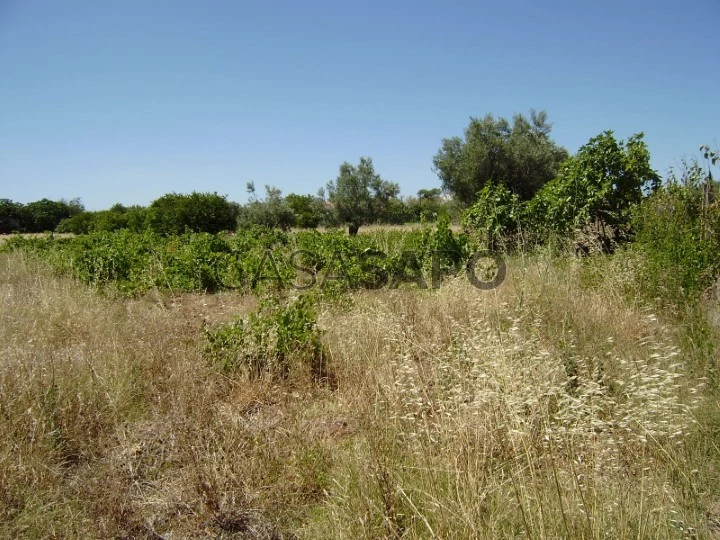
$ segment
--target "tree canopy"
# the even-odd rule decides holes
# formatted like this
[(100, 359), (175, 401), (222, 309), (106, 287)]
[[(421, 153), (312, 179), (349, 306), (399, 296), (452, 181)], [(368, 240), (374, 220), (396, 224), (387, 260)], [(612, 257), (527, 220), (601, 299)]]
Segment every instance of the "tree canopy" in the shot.
[(563, 232), (590, 224), (602, 229), (605, 225), (616, 226), (626, 224), (630, 218), (628, 211), (642, 200), (644, 190), (653, 189), (659, 186), (660, 178), (650, 165), (650, 155), (641, 133), (631, 136), (627, 142), (616, 140), (612, 131), (606, 131), (593, 138), (563, 164), (557, 177), (543, 187), (529, 205), (529, 213), (535, 225)]
[(236, 225), (237, 209), (235, 205), (227, 200), (227, 198), (216, 193), (202, 193), (194, 192), (188, 195), (173, 193), (164, 195), (152, 202), (148, 210), (147, 219), (147, 225), (154, 231), (165, 234), (180, 234), (186, 231), (215, 233), (227, 230), (234, 230)]
[(333, 203), (341, 221), (348, 224), (350, 234), (356, 234), (360, 226), (375, 221), (377, 217), (386, 213), (392, 200), (398, 196), (400, 190), (398, 184), (384, 180), (375, 172), (372, 159), (368, 157), (361, 157), (357, 167), (345, 161), (340, 167), (338, 177), (327, 184), (330, 203)]
[(476, 195), (487, 183), (502, 184), (523, 200), (528, 200), (547, 182), (556, 176), (560, 164), (569, 154), (549, 137), (551, 127), (545, 111), (537, 112), (532, 109), (529, 119), (521, 114), (514, 115), (512, 123), (501, 117), (496, 119), (490, 113), (483, 118), (472, 117), (465, 131), (465, 138), (455, 137), (443, 139), (441, 148), (433, 159), (434, 169), (441, 181), (444, 189), (466, 204), (474, 202)]

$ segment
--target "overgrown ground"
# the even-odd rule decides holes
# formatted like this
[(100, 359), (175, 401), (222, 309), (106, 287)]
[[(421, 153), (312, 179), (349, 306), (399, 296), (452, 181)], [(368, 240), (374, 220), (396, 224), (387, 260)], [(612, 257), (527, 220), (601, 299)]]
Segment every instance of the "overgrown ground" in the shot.
[(0, 536), (11, 538), (376, 538), (380, 537), (497, 538), (705, 538), (720, 537), (720, 415), (714, 347), (719, 343), (718, 308), (714, 301), (690, 308), (639, 302), (636, 255), (575, 259), (537, 255), (509, 260), (509, 278), (495, 291), (480, 291), (462, 279), (446, 282), (437, 292), (406, 289), (351, 293), (340, 302), (319, 304), (319, 324), (328, 353), (329, 376), (318, 382), (303, 364), (293, 364), (287, 378), (249, 381), (207, 360), (203, 329), (255, 310), (256, 299), (233, 294), (167, 296), (156, 292), (134, 300), (103, 294), (55, 274), (33, 258), (15, 251), (0, 256)]

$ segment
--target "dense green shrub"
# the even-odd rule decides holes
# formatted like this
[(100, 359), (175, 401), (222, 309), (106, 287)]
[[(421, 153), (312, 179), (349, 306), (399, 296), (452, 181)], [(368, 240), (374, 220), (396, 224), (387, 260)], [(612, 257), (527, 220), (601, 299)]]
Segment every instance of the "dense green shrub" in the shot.
[(49, 262), (56, 270), (98, 287), (111, 286), (124, 293), (133, 294), (157, 288), (173, 291), (213, 291), (228, 289), (259, 292), (278, 289), (318, 289), (329, 298), (352, 289), (389, 287), (409, 281), (423, 284), (418, 273), (425, 272), (425, 286), (431, 286), (430, 272), (445, 274), (455, 273), (470, 256), (468, 237), (463, 233), (453, 233), (445, 216), (435, 226), (416, 231), (382, 231), (350, 237), (340, 232), (301, 231), (293, 234), (257, 226), (231, 234), (188, 233), (180, 235), (161, 235), (148, 230), (138, 234), (126, 229), (110, 233), (100, 232), (68, 238), (16, 238), (4, 243), (3, 250), (22, 250), (36, 254)]
[(642, 133), (631, 136), (627, 142), (617, 141), (610, 130), (593, 138), (574, 155), (562, 164), (559, 175), (544, 186), (528, 204), (527, 215), (530, 226), (537, 229), (564, 234), (587, 227), (593, 227), (596, 231), (607, 235), (606, 226), (618, 231), (630, 223), (631, 209), (642, 200), (644, 191), (658, 188), (659, 176), (650, 166), (649, 152), (644, 142)]
[(52, 201), (48, 199), (42, 199), (42, 200), (29, 203), (23, 207), (23, 221), (21, 224), (21, 230), (25, 232), (41, 232), (54, 231), (60, 222), (65, 219), (82, 212), (84, 209), (78, 198), (70, 202), (62, 201)]
[(125, 207), (117, 203), (110, 210), (96, 211), (86, 211), (62, 220), (56, 228), (56, 232), (62, 233), (85, 234), (93, 232), (112, 232), (124, 229), (128, 229), (135, 232), (143, 232), (146, 228), (147, 209), (140, 206)]
[(489, 182), (478, 192), (476, 201), (464, 214), (462, 220), (463, 227), (467, 230), (477, 234), (482, 245), (493, 250), (507, 238), (520, 228), (523, 217), (523, 207), (519, 197), (502, 184), (497, 184)]
[(0, 234), (8, 234), (20, 231), (23, 214), (23, 205), (15, 202), (9, 199), (0, 199)]
[(59, 233), (86, 234), (93, 230), (96, 220), (95, 212), (83, 212), (73, 216), (62, 220), (56, 227), (55, 231)]
[(309, 195), (304, 195), (290, 194), (285, 199), (286, 203), (294, 214), (295, 218), (295, 226), (302, 228), (316, 228), (321, 224), (325, 210), (323, 201), (317, 197)]
[(327, 377), (327, 355), (322, 343), (322, 334), (317, 325), (317, 319), (312, 299), (307, 295), (303, 295), (283, 305), (275, 296), (269, 297), (262, 302), (258, 310), (245, 319), (239, 319), (234, 322), (216, 327), (205, 326), (204, 330), (206, 341), (205, 354), (213, 362), (218, 364), (225, 370), (242, 374), (252, 380), (263, 376), (278, 377), (286, 377), (294, 365), (307, 366), (315, 379), (320, 380)]
[(64, 220), (80, 214), (84, 211), (83, 205), (79, 199), (75, 199), (68, 202), (63, 200), (59, 201), (52, 201), (47, 198), (24, 205), (7, 199), (0, 199), (0, 234), (6, 234), (18, 232), (37, 233), (55, 231), (58, 225)]
[(236, 226), (237, 207), (228, 201), (226, 197), (213, 193), (202, 193), (194, 192), (188, 195), (172, 193), (167, 194), (152, 202), (148, 210), (146, 221), (149, 228), (155, 232), (163, 234), (181, 234), (188, 231), (214, 233), (234, 230)]
[(713, 181), (709, 166), (706, 170), (695, 161), (690, 164), (686, 163), (679, 179), (672, 174), (667, 184), (650, 196), (635, 209), (633, 224), (637, 231), (636, 247), (645, 254), (646, 265), (640, 280), (653, 296), (661, 295), (672, 298), (682, 297), (689, 300), (697, 299), (698, 293), (713, 284), (720, 274), (720, 202), (718, 182)]

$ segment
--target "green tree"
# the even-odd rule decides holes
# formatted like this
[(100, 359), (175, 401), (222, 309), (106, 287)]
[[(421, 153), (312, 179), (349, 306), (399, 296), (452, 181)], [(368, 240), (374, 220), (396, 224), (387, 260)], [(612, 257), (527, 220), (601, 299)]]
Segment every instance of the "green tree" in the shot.
[(438, 216), (449, 213), (445, 207), (445, 202), (442, 198), (442, 190), (439, 188), (434, 188), (430, 189), (420, 189), (417, 193), (417, 199), (412, 201), (418, 221), (423, 221), (427, 222), (436, 220)]
[[(142, 232), (148, 228), (147, 220), (148, 208), (138, 205), (134, 205), (127, 208), (125, 215), (125, 217), (128, 229), (137, 232)], [(233, 210), (233, 214), (238, 211)]]
[(213, 193), (202, 193), (194, 192), (188, 195), (173, 193), (165, 195), (152, 202), (147, 212), (147, 224), (153, 231), (164, 234), (181, 234), (187, 231), (215, 233), (228, 230), (235, 230), (237, 214), (236, 207), (223, 196)]
[(20, 203), (16, 203), (9, 199), (0, 199), (0, 234), (8, 234), (20, 231), (23, 212), (23, 205)]
[(323, 218), (324, 208), (324, 203), (321, 198), (308, 195), (289, 194), (285, 199), (295, 216), (297, 226), (303, 228), (316, 228), (321, 222)]
[(559, 175), (543, 187), (529, 204), (529, 216), (536, 226), (562, 233), (592, 225), (597, 233), (606, 235), (605, 226), (622, 227), (630, 221), (630, 209), (642, 200), (644, 191), (656, 189), (660, 182), (659, 175), (650, 167), (650, 155), (641, 133), (631, 136), (626, 143), (616, 140), (612, 131), (606, 131), (592, 139), (562, 165)]
[(390, 207), (391, 201), (399, 195), (399, 186), (395, 183), (384, 180), (375, 172), (372, 159), (368, 157), (361, 157), (357, 167), (345, 162), (340, 166), (338, 177), (328, 183), (327, 187), (330, 201), (334, 206), (341, 221), (348, 224), (349, 234), (354, 236), (363, 224), (374, 222), (381, 216), (387, 213)]
[(567, 151), (550, 139), (551, 126), (544, 111), (538, 112), (532, 110), (529, 119), (520, 114), (514, 116), (512, 124), (504, 118), (495, 118), (489, 114), (482, 118), (471, 117), (464, 139), (459, 137), (443, 139), (441, 148), (433, 159), (434, 169), (441, 181), (444, 190), (451, 193), (462, 202), (469, 205), (475, 200), (476, 194), (488, 182), (504, 185), (523, 200), (528, 200), (547, 182), (556, 176), (560, 163), (567, 158)]
[(86, 234), (95, 230), (95, 225), (97, 220), (98, 212), (82, 212), (71, 217), (63, 219), (56, 227), (56, 231), (61, 233)]
[(271, 228), (279, 228), (283, 230), (287, 230), (294, 226), (296, 221), (296, 217), (291, 208), (283, 197), (281, 190), (273, 186), (267, 185), (265, 187), (266, 195), (264, 200), (258, 199), (255, 195), (255, 187), (253, 182), (248, 182), (247, 186), (247, 190), (250, 196), (249, 202), (244, 206), (240, 210), (237, 222), (238, 227), (245, 228), (255, 225), (261, 225)]
[(80, 199), (74, 199), (69, 202), (63, 200), (59, 201), (52, 201), (45, 198), (41, 200), (29, 203), (23, 207), (23, 213), (21, 221), (21, 229), (27, 232), (39, 232), (54, 231), (61, 221), (77, 214), (82, 213), (84, 209)]

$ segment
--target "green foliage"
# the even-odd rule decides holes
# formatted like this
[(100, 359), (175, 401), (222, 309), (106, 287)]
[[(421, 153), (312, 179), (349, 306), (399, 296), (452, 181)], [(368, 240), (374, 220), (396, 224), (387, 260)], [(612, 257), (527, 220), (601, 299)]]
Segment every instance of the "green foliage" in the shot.
[(213, 362), (218, 364), (225, 370), (242, 374), (250, 379), (255, 379), (263, 376), (278, 377), (286, 377), (294, 365), (307, 366), (316, 381), (327, 377), (327, 355), (322, 343), (322, 334), (317, 325), (317, 318), (312, 300), (309, 295), (303, 295), (284, 305), (275, 297), (269, 297), (262, 302), (258, 310), (245, 319), (239, 319), (234, 322), (213, 328), (206, 326), (204, 330), (206, 341), (205, 354)]
[(70, 217), (83, 211), (83, 207), (79, 199), (68, 202), (64, 201), (51, 201), (47, 199), (43, 199), (39, 201), (29, 203), (24, 207), (25, 221), (23, 229), (27, 232), (39, 232), (54, 231), (60, 222), (64, 219)]
[(212, 291), (231, 289), (257, 293), (280, 289), (317, 289), (325, 298), (334, 298), (351, 289), (388, 287), (409, 275), (418, 276), (419, 271), (425, 271), (427, 286), (431, 286), (430, 272), (435, 264), (442, 273), (454, 272), (470, 257), (467, 234), (452, 233), (447, 216), (442, 216), (434, 228), (427, 227), (419, 231), (380, 231), (351, 237), (339, 232), (301, 231), (293, 234), (256, 225), (233, 234), (188, 233), (181, 235), (161, 235), (148, 230), (138, 234), (126, 229), (110, 233), (99, 232), (68, 238), (13, 238), (3, 244), (3, 250), (21, 250), (44, 258), (56, 270), (99, 288), (111, 287), (125, 294), (141, 293), (155, 288), (173, 291)]
[(523, 207), (518, 196), (502, 184), (487, 183), (478, 193), (476, 202), (464, 213), (462, 221), (463, 226), (466, 230), (475, 232), (479, 237), (480, 242), (485, 248), (493, 249), (506, 238), (517, 231), (523, 219)]
[(23, 216), (23, 205), (8, 199), (0, 199), (0, 234), (9, 234), (15, 232), (19, 232), (21, 229), (21, 224)]
[(0, 199), (0, 234), (7, 234), (17, 232), (23, 232), (34, 233), (55, 231), (57, 227), (63, 220), (82, 213), (84, 209), (80, 199), (74, 199), (69, 202), (63, 200), (59, 201), (52, 201), (48, 199), (44, 199), (26, 204), (16, 203), (8, 199)]
[(85, 234), (93, 232), (112, 232), (124, 229), (128, 229), (135, 232), (141, 232), (146, 229), (147, 208), (139, 206), (126, 207), (121, 204), (116, 204), (108, 210), (90, 212), (86, 211), (75, 215), (60, 222), (55, 231), (62, 233)]
[(650, 166), (649, 152), (644, 142), (642, 133), (631, 136), (626, 144), (622, 141), (618, 142), (611, 131), (607, 131), (591, 139), (577, 154), (564, 162), (557, 177), (544, 186), (530, 203), (528, 209), (529, 222), (537, 228), (563, 233), (593, 225), (596, 231), (604, 231), (607, 225), (614, 228), (625, 227), (629, 222), (631, 208), (642, 200), (644, 190), (656, 189), (659, 184), (659, 176)]
[(674, 299), (697, 300), (699, 292), (713, 284), (720, 275), (720, 199), (720, 186), (713, 180), (711, 169), (718, 161), (704, 145), (701, 149), (708, 161), (705, 168), (696, 160), (684, 161), (679, 179), (672, 170), (666, 185), (657, 190), (635, 209), (633, 224), (637, 232), (636, 247), (645, 254), (646, 267), (641, 269), (642, 275), (639, 281), (643, 283), (650, 297), (662, 296)]
[(152, 202), (147, 212), (147, 224), (151, 230), (163, 234), (181, 234), (187, 231), (214, 233), (233, 230), (236, 226), (237, 208), (224, 197), (214, 193), (202, 193), (194, 192), (188, 195), (172, 193), (167, 194)]
[(440, 188), (434, 188), (432, 189), (420, 189), (417, 193), (417, 199), (408, 205), (414, 210), (415, 217), (415, 221), (426, 222), (433, 221), (443, 214), (449, 214), (446, 202), (441, 198), (442, 192)]
[(397, 184), (383, 180), (375, 171), (372, 159), (368, 157), (361, 157), (357, 168), (346, 161), (340, 166), (339, 175), (335, 180), (328, 183), (328, 190), (330, 202), (334, 204), (339, 217), (342, 221), (349, 224), (351, 234), (356, 234), (361, 225), (374, 222), (381, 216), (385, 214), (391, 201), (396, 198), (399, 193), (399, 188)]
[(530, 121), (522, 115), (515, 115), (512, 125), (504, 118), (495, 119), (490, 113), (483, 118), (471, 118), (463, 139), (459, 137), (443, 139), (441, 148), (433, 160), (434, 168), (442, 182), (443, 188), (468, 205), (474, 202), (476, 194), (488, 182), (503, 184), (523, 200), (528, 200), (547, 182), (556, 176), (560, 164), (567, 156), (566, 150), (555, 144), (549, 137), (551, 126), (544, 111), (538, 113), (531, 111)]
[(128, 228), (127, 213), (124, 207), (122, 210), (118, 209), (113, 209), (106, 211), (97, 212), (93, 231), (111, 232), (122, 229)]
[(82, 234), (86, 234), (91, 231), (94, 227), (96, 219), (96, 212), (83, 212), (71, 217), (63, 219), (56, 227), (56, 232), (63, 233)]
[(128, 229), (137, 233), (144, 231), (148, 228), (147, 223), (147, 219), (148, 209), (144, 206), (129, 206), (124, 214), (124, 220)]
[(249, 203), (240, 209), (237, 222), (238, 227), (245, 228), (255, 225), (259, 225), (270, 228), (277, 228), (286, 231), (296, 224), (296, 217), (291, 208), (283, 198), (280, 190), (272, 186), (265, 185), (266, 195), (265, 200), (259, 200), (254, 197), (255, 189), (253, 184), (249, 182), (248, 189), (251, 194), (251, 199)]
[(154, 262), (158, 264), (160, 272), (155, 276), (153, 284), (160, 287), (167, 287), (174, 290), (213, 292), (224, 287), (228, 274), (232, 270), (231, 247), (223, 237), (206, 233), (190, 233), (177, 237), (169, 237), (163, 249), (154, 251)]
[(285, 199), (288, 205), (295, 216), (296, 225), (301, 228), (316, 228), (323, 220), (325, 210), (323, 201), (317, 197), (309, 195), (304, 195), (290, 194)]
[(466, 261), (471, 254), (469, 240), (466, 234), (453, 232), (450, 226), (450, 220), (448, 216), (444, 214), (439, 217), (434, 227), (426, 227), (422, 230), (419, 245), (421, 251), (421, 255), (424, 261), (432, 260), (433, 254), (440, 254), (440, 261), (445, 262), (450, 261), (451, 266), (456, 270), (460, 263)]

